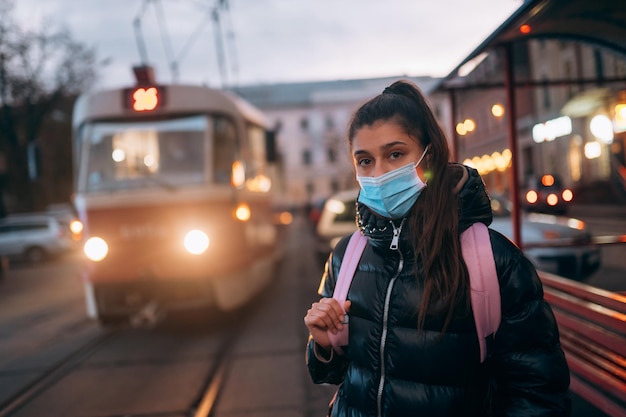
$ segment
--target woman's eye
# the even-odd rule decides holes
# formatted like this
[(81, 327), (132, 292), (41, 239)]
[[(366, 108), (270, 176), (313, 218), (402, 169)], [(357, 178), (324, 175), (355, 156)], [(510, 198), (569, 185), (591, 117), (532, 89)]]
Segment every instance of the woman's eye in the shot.
[(371, 164), (371, 160), (369, 159), (361, 159), (358, 161), (358, 165), (361, 166), (369, 166), (367, 165)]
[(400, 158), (402, 155), (402, 153), (400, 152), (393, 152), (389, 155), (390, 159), (391, 159), (395, 160)]

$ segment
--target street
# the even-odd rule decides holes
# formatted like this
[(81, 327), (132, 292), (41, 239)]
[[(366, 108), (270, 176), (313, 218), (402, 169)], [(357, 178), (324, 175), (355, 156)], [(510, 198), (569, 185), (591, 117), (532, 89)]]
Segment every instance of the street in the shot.
[[(187, 415), (197, 405), (197, 395), (204, 396), (207, 376), (222, 368), (223, 376), (218, 396), (211, 415), (218, 417), (317, 417), (325, 415), (327, 405), (336, 387), (312, 385), (304, 363), (304, 350), (307, 332), (302, 320), (308, 307), (317, 297), (316, 292), (322, 268), (312, 250), (313, 240), (303, 218), (296, 218), (286, 242), (287, 255), (269, 289), (234, 321), (199, 320), (195, 323), (175, 317), (155, 327), (104, 329), (86, 318), (81, 284), (78, 279), (77, 255), (45, 265), (12, 267), (0, 286), (0, 405), (0, 416), (38, 417), (42, 415), (64, 417), (106, 415), (177, 416)], [(620, 282), (626, 275), (623, 246), (614, 245), (603, 254), (605, 265), (586, 283), (625, 290), (626, 286)], [(58, 364), (74, 351), (95, 345), (99, 346), (77, 360), (75, 367)], [(576, 417), (603, 417), (577, 398), (575, 402)], [(236, 337), (230, 337), (230, 330), (236, 331)]]
[[(601, 268), (584, 281), (583, 283), (607, 290), (617, 292), (626, 292), (626, 244), (612, 244), (602, 246), (602, 263)], [(592, 231), (594, 236), (605, 236), (626, 235), (626, 209), (622, 206), (617, 205), (613, 207), (573, 206), (569, 215), (585, 221)]]

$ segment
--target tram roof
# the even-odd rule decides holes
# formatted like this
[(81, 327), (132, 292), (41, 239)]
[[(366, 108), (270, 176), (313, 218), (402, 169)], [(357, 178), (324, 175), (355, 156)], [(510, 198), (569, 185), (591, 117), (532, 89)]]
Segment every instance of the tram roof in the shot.
[[(626, 55), (626, 1), (620, 0), (526, 0), (518, 9), (445, 77), (440, 82), (432, 91), (446, 90), (450, 81), (454, 80), (454, 86), (458, 86), (463, 83), (456, 79), (459, 69), (473, 59), (486, 52), (503, 45), (531, 39), (550, 38), (575, 40), (599, 45), (619, 53)], [(522, 33), (519, 28), (523, 25), (530, 25), (530, 32)]]

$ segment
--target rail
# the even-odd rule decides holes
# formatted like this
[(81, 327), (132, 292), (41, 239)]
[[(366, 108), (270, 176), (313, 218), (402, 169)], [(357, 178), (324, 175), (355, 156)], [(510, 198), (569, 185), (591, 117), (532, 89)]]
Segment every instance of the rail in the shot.
[(525, 249), (561, 247), (569, 247), (592, 246), (608, 245), (617, 244), (622, 244), (626, 243), (626, 234), (621, 235), (593, 236), (582, 239), (573, 239), (569, 238), (551, 239), (549, 241), (543, 242), (523, 243), (524, 250)]
[(626, 417), (626, 296), (601, 289), (544, 272), (539, 272), (543, 284), (545, 300), (551, 305), (558, 322), (562, 345), (570, 370), (571, 381), (570, 389), (610, 417)]

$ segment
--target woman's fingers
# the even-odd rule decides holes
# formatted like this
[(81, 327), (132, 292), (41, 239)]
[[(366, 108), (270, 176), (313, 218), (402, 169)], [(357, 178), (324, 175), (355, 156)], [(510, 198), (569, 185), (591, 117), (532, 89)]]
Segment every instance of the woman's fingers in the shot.
[(322, 298), (319, 302), (313, 303), (311, 307), (307, 312), (305, 319), (305, 323), (309, 329), (313, 326), (321, 329), (336, 332), (343, 328), (342, 322), (345, 315), (337, 301), (331, 298)]

